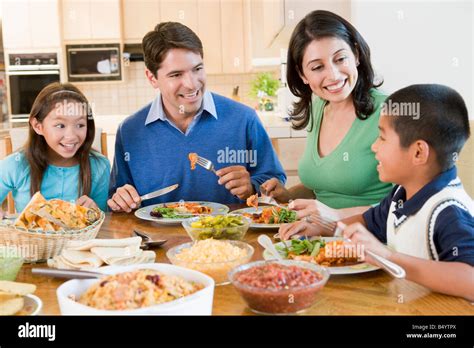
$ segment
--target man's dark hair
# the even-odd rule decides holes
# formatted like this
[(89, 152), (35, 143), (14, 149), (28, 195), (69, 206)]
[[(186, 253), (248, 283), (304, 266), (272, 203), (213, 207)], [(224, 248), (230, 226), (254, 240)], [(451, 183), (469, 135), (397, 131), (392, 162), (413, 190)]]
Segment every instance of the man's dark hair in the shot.
[(200, 54), (203, 58), (203, 48), (202, 43), (198, 36), (188, 27), (178, 22), (164, 22), (157, 24), (153, 31), (148, 32), (144, 37), (142, 41), (142, 45), (144, 56), (145, 65), (153, 74), (156, 78), (156, 73), (169, 50), (175, 48), (180, 48), (189, 50), (195, 53)]
[[(418, 84), (406, 87), (395, 92), (388, 97), (382, 109), (384, 114), (389, 116), (393, 128), (400, 138), (400, 144), (403, 148), (407, 148), (417, 140), (425, 140), (435, 153), (437, 161), (442, 172), (453, 166), (463, 146), (470, 135), (468, 112), (464, 101), (460, 94), (453, 89), (443, 85), (433, 84)], [(398, 114), (393, 110), (409, 110), (411, 105), (412, 110), (417, 110), (417, 114)]]

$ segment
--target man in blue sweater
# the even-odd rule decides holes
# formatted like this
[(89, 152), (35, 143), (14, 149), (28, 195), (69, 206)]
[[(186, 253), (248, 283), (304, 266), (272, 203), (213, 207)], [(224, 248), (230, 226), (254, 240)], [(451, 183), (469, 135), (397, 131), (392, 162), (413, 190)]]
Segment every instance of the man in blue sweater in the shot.
[[(154, 30), (145, 35), (142, 43), (145, 57), (146, 75), (152, 87), (161, 91), (152, 102), (122, 122), (117, 131), (114, 162), (111, 176), (108, 205), (112, 210), (130, 212), (141, 204), (139, 196), (178, 183), (179, 188), (163, 196), (143, 202), (143, 206), (164, 202), (184, 200), (201, 200), (225, 203), (238, 203), (259, 191), (260, 184), (273, 177), (285, 183), (286, 177), (274, 151), (269, 138), (255, 112), (250, 108), (222, 96), (206, 91), (206, 75), (204, 69), (202, 43), (195, 33), (184, 25), (174, 22), (165, 22), (157, 25)], [(188, 158), (188, 153), (195, 153), (212, 161), (216, 169), (216, 174), (201, 167), (191, 170)]]

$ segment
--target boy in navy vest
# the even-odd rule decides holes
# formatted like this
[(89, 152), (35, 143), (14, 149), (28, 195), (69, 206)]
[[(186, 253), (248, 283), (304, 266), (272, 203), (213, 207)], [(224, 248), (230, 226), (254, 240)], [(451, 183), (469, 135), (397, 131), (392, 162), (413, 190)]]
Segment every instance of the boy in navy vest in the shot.
[[(365, 250), (370, 250), (402, 266), (406, 271), (408, 279), (439, 292), (462, 297), (474, 301), (474, 209), (472, 200), (465, 191), (457, 175), (455, 163), (463, 146), (470, 134), (467, 108), (461, 96), (449, 87), (432, 84), (405, 87), (387, 97), (379, 123), (380, 135), (372, 147), (379, 163), (377, 168), (381, 181), (395, 183), (393, 190), (381, 203), (362, 214), (341, 220), (340, 227), (349, 226), (344, 229), (344, 237), (364, 245)], [(280, 233), (285, 239), (296, 233), (303, 235), (333, 235), (335, 230), (323, 229), (307, 221), (282, 228)], [(367, 262), (375, 263), (368, 255)]]

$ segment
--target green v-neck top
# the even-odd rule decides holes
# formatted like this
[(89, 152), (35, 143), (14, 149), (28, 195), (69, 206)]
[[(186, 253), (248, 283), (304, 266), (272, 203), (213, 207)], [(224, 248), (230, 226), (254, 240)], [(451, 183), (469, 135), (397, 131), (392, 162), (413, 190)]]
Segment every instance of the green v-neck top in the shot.
[(375, 142), (378, 136), (378, 125), (381, 108), (386, 96), (378, 90), (372, 89), (370, 93), (374, 99), (375, 111), (365, 120), (355, 119), (347, 134), (334, 150), (326, 156), (321, 158), (318, 151), (319, 135), (324, 108), (327, 102), (313, 94), (312, 103), (312, 120), (310, 121), (305, 151), (299, 162), (298, 173), (302, 184), (313, 191), (319, 201), (335, 209), (378, 204), (390, 191), (393, 184), (380, 182), (376, 167), (377, 162), (370, 146)]

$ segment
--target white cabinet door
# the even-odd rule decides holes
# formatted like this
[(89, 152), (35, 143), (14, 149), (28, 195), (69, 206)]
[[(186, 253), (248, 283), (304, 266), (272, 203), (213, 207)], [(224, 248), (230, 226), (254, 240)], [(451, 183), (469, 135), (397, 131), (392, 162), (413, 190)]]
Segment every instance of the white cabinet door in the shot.
[(60, 47), (60, 42), (59, 31), (60, 25), (59, 21), (58, 4), (58, 0), (42, 0), (38, 1), (30, 0), (30, 24), (31, 31), (32, 47), (39, 48)]
[(87, 0), (62, 0), (62, 11), (63, 31), (64, 41), (72, 40), (91, 39), (92, 36), (91, 31), (91, 2)]
[(90, 18), (92, 39), (103, 39), (120, 40), (120, 0), (92, 0), (90, 8), (91, 9)]
[(2, 3), (3, 20), (2, 18), (3, 44), (5, 49), (26, 48), (31, 46), (30, 16), (29, 11), (29, 4), (27, 0), (4, 0)]
[(124, 41), (127, 43), (140, 43), (146, 33), (154, 29), (154, 28), (160, 21), (160, 5), (158, 0), (123, 0), (123, 19)]

